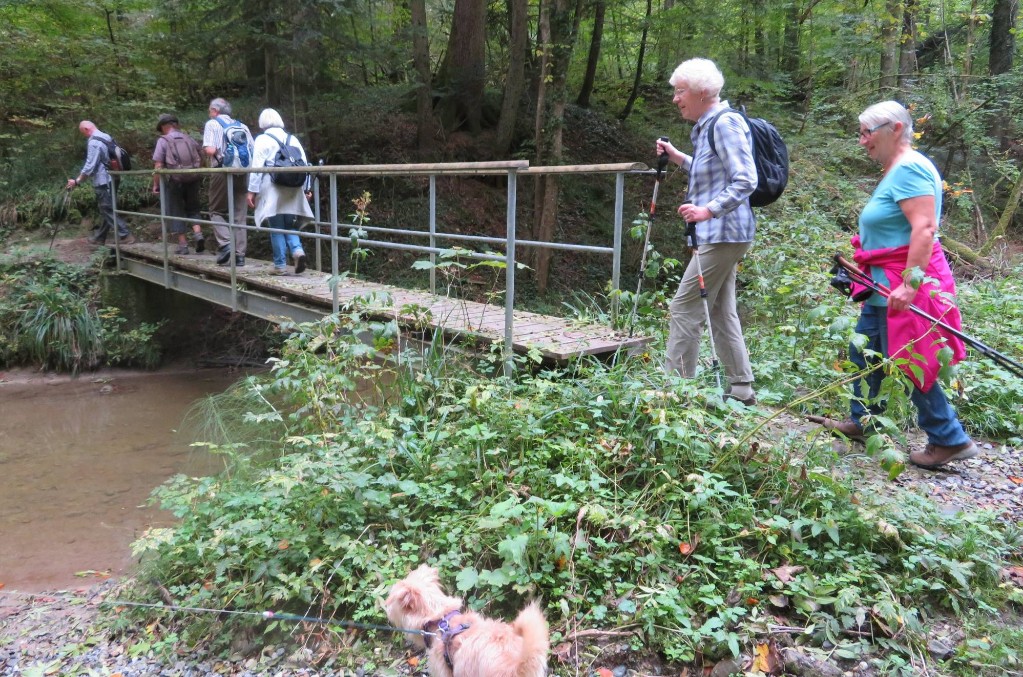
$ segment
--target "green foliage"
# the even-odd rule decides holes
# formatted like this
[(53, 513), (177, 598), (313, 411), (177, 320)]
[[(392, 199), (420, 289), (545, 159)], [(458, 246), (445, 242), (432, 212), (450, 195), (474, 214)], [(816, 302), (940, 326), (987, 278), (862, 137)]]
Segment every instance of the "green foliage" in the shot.
[(152, 368), (159, 364), (160, 346), (152, 339), (160, 326), (146, 323), (129, 328), (125, 319), (116, 308), (97, 309), (96, 269), (64, 264), (48, 258), (35, 261), (0, 265), (0, 365), (32, 364), (43, 368), (74, 372), (93, 369), (103, 364)]
[[(379, 601), (392, 581), (423, 560), (439, 566), (448, 587), (465, 595), (471, 605), (507, 615), (528, 597), (543, 597), (555, 629), (567, 622), (607, 627), (637, 623), (646, 643), (676, 660), (740, 653), (778, 615), (804, 627), (812, 642), (828, 641), (853, 654), (865, 649), (847, 631), (890, 637), (890, 648), (902, 652), (921, 637), (927, 608), (985, 609), (1003, 558), (1020, 544), (987, 515), (944, 516), (927, 501), (908, 497), (897, 506), (878, 502), (840, 477), (828, 446), (790, 434), (778, 437), (757, 434), (759, 422), (690, 381), (666, 380), (655, 367), (631, 360), (613, 367), (580, 362), (569, 371), (543, 371), (511, 380), (483, 378), (472, 365), (436, 350), (420, 355), (394, 353), (395, 327), (367, 321), (354, 310), (316, 325), (297, 326), (268, 377), (248, 380), (248, 421), (281, 436), (259, 443), (251, 436), (231, 453), (249, 459), (219, 478), (175, 478), (155, 493), (156, 500), (182, 520), (174, 529), (150, 531), (136, 546), (150, 571), (183, 605), (303, 611), (312, 607), (337, 618), (380, 621)], [(218, 632), (207, 620), (180, 628), (187, 642)], [(346, 332), (374, 335), (383, 353)]]

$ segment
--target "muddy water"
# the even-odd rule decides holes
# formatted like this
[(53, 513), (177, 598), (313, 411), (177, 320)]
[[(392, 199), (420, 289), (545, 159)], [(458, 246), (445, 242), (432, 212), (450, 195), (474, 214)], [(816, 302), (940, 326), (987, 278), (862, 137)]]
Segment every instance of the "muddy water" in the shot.
[(177, 432), (190, 405), (205, 394), (224, 391), (240, 375), (223, 372), (190, 371), (181, 373), (142, 374), (134, 376), (85, 377), (50, 383), (0, 383), (0, 582), (9, 590), (38, 590), (87, 584), (104, 571), (116, 575), (129, 571), (132, 563), (129, 544), (149, 526), (170, 526), (172, 515), (145, 506), (151, 491), (174, 473), (213, 474), (222, 467), (222, 461), (190, 446), (188, 431)]

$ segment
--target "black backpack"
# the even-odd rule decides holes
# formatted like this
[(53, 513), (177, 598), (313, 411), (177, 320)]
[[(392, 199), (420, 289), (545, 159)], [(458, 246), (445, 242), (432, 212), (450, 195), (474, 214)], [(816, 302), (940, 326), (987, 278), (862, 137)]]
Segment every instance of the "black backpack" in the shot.
[(714, 138), (714, 129), (717, 119), (722, 115), (729, 112), (739, 113), (746, 121), (751, 131), (753, 146), (753, 154), (759, 185), (749, 197), (750, 207), (763, 207), (776, 201), (782, 194), (787, 184), (789, 172), (789, 161), (787, 148), (780, 134), (772, 124), (761, 118), (749, 118), (743, 105), (739, 109), (727, 108), (717, 113), (710, 121), (707, 132), (712, 152), (717, 155)]
[(132, 168), (132, 162), (131, 157), (128, 151), (119, 146), (112, 138), (108, 141), (97, 137), (93, 137), (107, 148), (108, 160), (105, 164), (109, 170), (116, 171), (130, 171)]
[[(274, 135), (266, 134), (278, 144), (279, 148), (270, 166), (277, 167), (307, 167), (311, 165), (303, 159), (301, 150), (290, 144), (291, 134), (287, 135), (283, 145)], [(280, 173), (273, 172), (270, 177), (273, 184), (285, 187), (302, 187), (306, 182), (308, 174), (296, 172)]]

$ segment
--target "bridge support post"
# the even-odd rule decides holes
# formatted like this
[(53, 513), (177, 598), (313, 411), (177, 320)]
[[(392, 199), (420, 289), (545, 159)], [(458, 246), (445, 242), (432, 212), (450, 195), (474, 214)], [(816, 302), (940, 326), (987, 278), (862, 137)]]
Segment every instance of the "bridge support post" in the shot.
[[(320, 174), (317, 173), (313, 185), (313, 198), (315, 231), (318, 236), (321, 232), (320, 225), (321, 218), (320, 199)], [(317, 271), (322, 272), (322, 246), (320, 238), (315, 238), (315, 258), (316, 262), (315, 266)], [(321, 167), (324, 160), (320, 160)]]
[(615, 190), (615, 203), (612, 264), (612, 296), (613, 300), (612, 309), (612, 317), (617, 315), (619, 299), (618, 295), (614, 293), (620, 289), (620, 280), (622, 253), (623, 227), (624, 192), (625, 174), (619, 171), (616, 175)]
[(234, 178), (235, 174), (231, 173), (227, 175), (228, 218), (230, 265), (230, 273), (232, 296), (232, 312), (238, 312), (238, 300), (237, 277), (236, 261), (237, 257), (236, 252), (235, 241), (236, 237), (234, 219), (235, 215), (234, 200)]
[(338, 289), (339, 281), (338, 246), (337, 238), (338, 236), (338, 200), (337, 175), (332, 173), (330, 177), (331, 256), (331, 276), (330, 284), (332, 291), (332, 312), (336, 315), (339, 311), (339, 298)]
[(516, 255), (516, 228), (517, 174), (515, 169), (509, 169), (508, 174), (506, 230), (507, 235), (506, 250), (506, 286), (505, 309), (505, 336), (503, 350), (505, 376), (511, 376), (514, 370), (514, 311), (515, 289)]
[(429, 179), (429, 246), (431, 249), (430, 255), (431, 267), (429, 272), (430, 280), (430, 289), (432, 294), (436, 295), (436, 267), (437, 259), (435, 250), (437, 246), (436, 239), (436, 174), (430, 174)]
[(168, 199), (166, 176), (161, 173), (158, 177), (158, 183), (160, 194), (160, 213), (161, 237), (163, 248), (163, 263), (164, 287), (169, 289), (170, 285), (169, 252), (168, 225)]

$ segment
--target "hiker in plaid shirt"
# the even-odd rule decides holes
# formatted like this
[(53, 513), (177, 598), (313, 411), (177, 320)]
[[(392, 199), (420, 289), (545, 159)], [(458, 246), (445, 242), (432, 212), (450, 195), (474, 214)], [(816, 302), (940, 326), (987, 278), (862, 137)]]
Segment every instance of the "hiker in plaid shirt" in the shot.
[[(757, 187), (757, 174), (753, 156), (751, 131), (740, 113), (724, 112), (714, 124), (714, 146), (712, 150), (707, 131), (709, 123), (719, 112), (730, 109), (728, 102), (719, 100), (724, 78), (714, 63), (706, 59), (692, 59), (679, 64), (669, 80), (674, 89), (673, 99), (682, 118), (695, 123), (691, 133), (694, 155), (686, 155), (666, 141), (656, 141), (658, 154), (666, 152), (671, 160), (689, 172), (688, 200), (678, 208), (679, 215), (689, 223), (695, 223), (710, 318), (717, 354), (727, 378), (726, 399), (735, 399), (747, 405), (756, 404), (752, 370), (737, 311), (735, 282), (738, 265), (751, 246), (755, 231), (755, 219), (747, 199)], [(691, 260), (670, 307), (670, 326), (665, 369), (687, 378), (695, 377), (701, 338), (706, 320), (699, 289), (696, 267)]]

